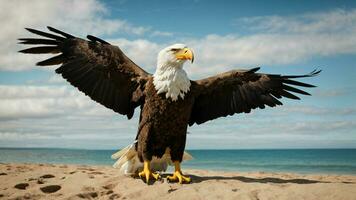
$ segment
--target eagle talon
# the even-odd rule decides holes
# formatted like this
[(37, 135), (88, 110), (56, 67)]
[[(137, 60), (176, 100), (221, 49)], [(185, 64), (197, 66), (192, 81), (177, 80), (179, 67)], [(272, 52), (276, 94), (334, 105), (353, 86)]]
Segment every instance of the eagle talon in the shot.
[(143, 171), (141, 171), (138, 175), (141, 179), (144, 178), (145, 178), (147, 184), (148, 184), (151, 177), (152, 177), (156, 180), (159, 180), (161, 178), (159, 174), (157, 173), (152, 173), (150, 169), (150, 163), (148, 161), (144, 161), (144, 167)]
[(169, 182), (179, 182), (181, 184), (186, 183), (190, 183), (191, 181), (190, 177), (184, 176), (183, 175), (181, 172), (182, 171), (175, 171), (173, 175), (174, 176), (167, 176), (168, 183)]
[(174, 162), (175, 166), (175, 171), (173, 175), (174, 176), (167, 176), (167, 181), (170, 182), (179, 182), (180, 184), (187, 183), (191, 183), (191, 178), (189, 177), (183, 176), (183, 174), (180, 168), (180, 162), (176, 161)]

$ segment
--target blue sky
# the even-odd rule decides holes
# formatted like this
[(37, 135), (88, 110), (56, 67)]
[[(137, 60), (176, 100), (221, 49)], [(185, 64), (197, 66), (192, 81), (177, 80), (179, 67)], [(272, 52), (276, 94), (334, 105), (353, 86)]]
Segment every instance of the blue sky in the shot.
[(4, 28), (0, 34), (0, 113), (0, 147), (49, 147), (113, 149), (128, 145), (136, 137), (137, 115), (130, 121), (97, 104), (65, 82), (49, 68), (37, 67), (33, 64), (47, 56), (29, 56), (16, 53), (22, 47), (16, 44), (16, 38), (31, 35), (23, 30), (26, 26), (44, 30), (48, 24), (81, 37), (90, 34), (96, 35), (117, 45), (133, 60), (152, 74), (155, 69), (156, 56), (159, 50), (173, 43), (185, 43), (193, 49), (196, 57), (196, 63), (184, 66), (191, 79), (202, 78), (236, 68), (262, 67), (261, 72), (284, 74), (298, 74), (307, 73), (316, 68), (323, 70), (321, 76), (303, 80), (319, 87), (308, 90), (313, 96), (302, 97), (302, 101), (283, 100), (285, 106), (261, 110), (256, 110), (249, 114), (241, 114), (190, 127), (187, 143), (187, 149), (211, 148), (215, 149), (288, 148), (356, 148), (356, 109), (355, 105), (356, 93), (356, 1), (200, 1), (83, 1), (77, 0), (55, 1), (38, 1), (0, 1), (2, 10), (0, 20)]

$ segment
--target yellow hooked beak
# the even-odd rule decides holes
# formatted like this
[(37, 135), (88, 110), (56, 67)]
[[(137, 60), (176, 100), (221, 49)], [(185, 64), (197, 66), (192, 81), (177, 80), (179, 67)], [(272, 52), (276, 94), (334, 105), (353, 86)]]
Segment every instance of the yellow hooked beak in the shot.
[(191, 49), (187, 48), (184, 48), (180, 50), (176, 53), (175, 54), (176, 58), (179, 60), (191, 60), (192, 64), (194, 60), (194, 55)]

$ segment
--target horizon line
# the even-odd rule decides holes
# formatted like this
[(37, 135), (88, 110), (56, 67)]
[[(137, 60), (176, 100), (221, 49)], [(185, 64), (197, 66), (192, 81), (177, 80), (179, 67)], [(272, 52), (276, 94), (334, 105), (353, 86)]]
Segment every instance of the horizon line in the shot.
[[(315, 147), (317, 148), (239, 148), (233, 149), (235, 148), (218, 149), (204, 148), (200, 148), (194, 149), (196, 148), (189, 149), (185, 149), (186, 151), (205, 150), (214, 150), (218, 151), (218, 150), (222, 151), (231, 150), (356, 150), (356, 148), (354, 147), (350, 148), (346, 147), (339, 148), (341, 147), (334, 148), (336, 147), (326, 148), (321, 148)], [(102, 151), (117, 151), (123, 149), (124, 147), (123, 148), (115, 149), (93, 149), (77, 148), (57, 147), (1, 147), (0, 145), (0, 150), (9, 149), (25, 149), (23, 150), (30, 149), (45, 149), (74, 150)]]

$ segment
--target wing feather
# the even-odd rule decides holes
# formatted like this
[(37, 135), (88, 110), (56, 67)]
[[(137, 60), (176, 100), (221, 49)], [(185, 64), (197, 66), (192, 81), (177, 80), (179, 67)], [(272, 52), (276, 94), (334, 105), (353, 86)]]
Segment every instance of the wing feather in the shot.
[(198, 91), (192, 110), (189, 122), (189, 126), (195, 123), (200, 124), (213, 119), (237, 113), (248, 113), (257, 108), (263, 109), (267, 106), (272, 107), (279, 105), (283, 105), (281, 101), (277, 100), (283, 97), (298, 100), (301, 99), (293, 93), (305, 95), (311, 95), (308, 93), (294, 86), (305, 87), (315, 87), (315, 86), (305, 83), (293, 80), (291, 79), (316, 76), (321, 72), (316, 70), (315, 70), (308, 74), (304, 75), (299, 75), (285, 76), (274, 74), (264, 74), (256, 73), (260, 68), (254, 68), (250, 70), (235, 70), (197, 81), (194, 81)]
[(39, 54), (56, 53), (60, 53), (60, 51), (57, 46), (42, 46), (38, 47), (34, 47), (18, 51), (21, 53)]
[(30, 38), (21, 38), (23, 39), (18, 39), (20, 40), (19, 44), (30, 44), (37, 45), (39, 44), (44, 45), (42, 44), (51, 45), (57, 45), (61, 42), (59, 42), (55, 40), (44, 39)]
[[(138, 66), (123, 53), (119, 47), (111, 45), (107, 42), (101, 39), (91, 35), (87, 36), (89, 41), (75, 37), (72, 35), (48, 26), (49, 33), (29, 28), (26, 28), (28, 31), (45, 38), (21, 38), (19, 43), (29, 45), (45, 45), (28, 48), (20, 51), (21, 53), (40, 54), (54, 53), (58, 55), (37, 63), (37, 65), (42, 66), (56, 65), (61, 64), (55, 71), (74, 86), (97, 102), (114, 111), (127, 116), (129, 119), (133, 116), (134, 110), (142, 101), (143, 95), (133, 98), (131, 97), (136, 90), (143, 90), (145, 83), (151, 75), (146, 72)], [(143, 92), (137, 94), (143, 94)]]
[(53, 57), (37, 63), (38, 66), (45, 66), (56, 65), (61, 64), (64, 58), (63, 54), (59, 54), (61, 55), (55, 56)]

